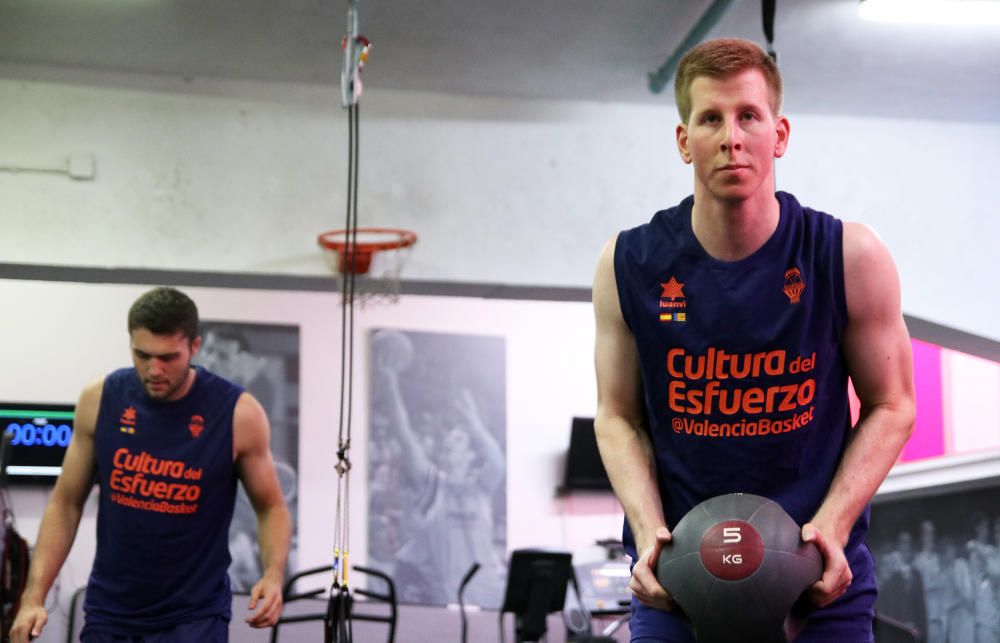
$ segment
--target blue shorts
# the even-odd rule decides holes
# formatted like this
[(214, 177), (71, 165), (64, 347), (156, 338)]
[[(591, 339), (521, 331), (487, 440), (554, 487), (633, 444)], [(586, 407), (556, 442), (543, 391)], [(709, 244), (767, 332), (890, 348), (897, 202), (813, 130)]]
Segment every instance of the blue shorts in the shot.
[(128, 634), (112, 633), (100, 631), (85, 626), (80, 636), (81, 643), (190, 643), (196, 641), (200, 643), (229, 643), (229, 621), (221, 616), (214, 616), (160, 630), (149, 632), (137, 632)]
[[(861, 577), (855, 577), (848, 592), (829, 606), (814, 611), (809, 615), (807, 625), (800, 635), (794, 639), (795, 643), (870, 643), (874, 642), (873, 631), (874, 607), (877, 595), (872, 561), (867, 547), (862, 546), (855, 549), (849, 561), (851, 568), (869, 570)], [(629, 624), (632, 643), (695, 643), (694, 637), (686, 624), (678, 617), (671, 613), (643, 606), (633, 597), (632, 602), (632, 616)]]

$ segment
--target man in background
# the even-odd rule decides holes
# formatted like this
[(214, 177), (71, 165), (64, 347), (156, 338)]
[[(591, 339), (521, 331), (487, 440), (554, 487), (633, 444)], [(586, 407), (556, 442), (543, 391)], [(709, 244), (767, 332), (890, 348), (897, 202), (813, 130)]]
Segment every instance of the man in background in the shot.
[(174, 288), (157, 288), (139, 297), (128, 311), (128, 327), (133, 367), (120, 369), (85, 386), (76, 407), (74, 431), (60, 474), (41, 524), (21, 607), (12, 630), (12, 641), (22, 643), (39, 636), (48, 618), (43, 602), (72, 545), (84, 506), (95, 476), (101, 491), (97, 522), (97, 549), (84, 604), (86, 622), (80, 639), (85, 643), (186, 643), (192, 641), (219, 643), (227, 641), (232, 599), (226, 570), (230, 562), (227, 537), (238, 479), (243, 482), (257, 513), (265, 572), (251, 590), (249, 625), (268, 628), (281, 616), (283, 572), (289, 544), (290, 520), (279, 488), (269, 447), (268, 419), (257, 400), (232, 383), (190, 362), (201, 346), (197, 308), (191, 299)]

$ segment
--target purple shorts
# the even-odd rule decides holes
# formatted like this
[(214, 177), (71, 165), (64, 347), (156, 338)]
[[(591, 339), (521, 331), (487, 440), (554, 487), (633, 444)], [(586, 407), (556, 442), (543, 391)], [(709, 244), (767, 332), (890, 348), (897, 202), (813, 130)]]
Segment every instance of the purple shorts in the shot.
[(190, 643), (196, 641), (200, 643), (229, 643), (229, 621), (221, 616), (214, 616), (160, 630), (149, 632), (138, 632), (127, 634), (105, 632), (85, 627), (80, 637), (81, 643)]

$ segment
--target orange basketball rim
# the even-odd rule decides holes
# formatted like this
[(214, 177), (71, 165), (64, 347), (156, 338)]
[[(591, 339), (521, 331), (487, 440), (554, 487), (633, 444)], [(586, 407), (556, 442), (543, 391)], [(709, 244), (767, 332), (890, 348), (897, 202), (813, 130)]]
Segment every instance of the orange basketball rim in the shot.
[(416, 233), (405, 229), (370, 227), (359, 227), (354, 232), (353, 240), (349, 238), (351, 231), (341, 229), (324, 232), (318, 236), (318, 244), (325, 249), (338, 253), (337, 268), (339, 273), (367, 274), (371, 266), (373, 255), (378, 252), (404, 249), (414, 245), (418, 239)]

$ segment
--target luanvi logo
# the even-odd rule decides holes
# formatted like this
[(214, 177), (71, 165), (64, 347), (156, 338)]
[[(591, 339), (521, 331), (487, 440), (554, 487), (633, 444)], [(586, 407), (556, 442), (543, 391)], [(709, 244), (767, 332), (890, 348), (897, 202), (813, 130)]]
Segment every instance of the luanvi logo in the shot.
[(684, 283), (679, 282), (673, 275), (667, 282), (659, 284), (662, 289), (659, 302), (659, 320), (662, 322), (686, 322), (686, 299), (683, 290)]
[(668, 282), (659, 284), (662, 288), (661, 299), (668, 298), (672, 300), (681, 299), (685, 298), (683, 291), (684, 284), (677, 281), (675, 277), (671, 276)]
[(137, 419), (137, 412), (134, 406), (127, 406), (122, 412), (120, 418), (120, 432), (128, 434), (134, 434), (136, 429)]

